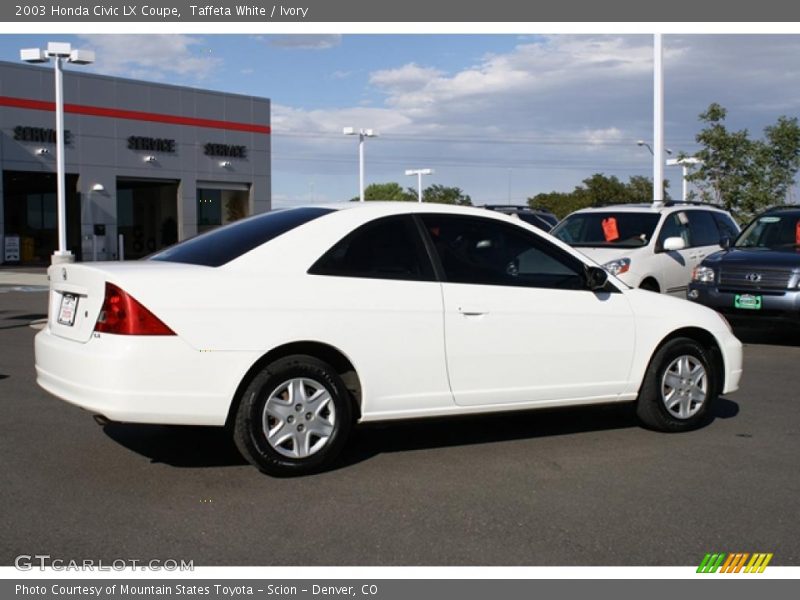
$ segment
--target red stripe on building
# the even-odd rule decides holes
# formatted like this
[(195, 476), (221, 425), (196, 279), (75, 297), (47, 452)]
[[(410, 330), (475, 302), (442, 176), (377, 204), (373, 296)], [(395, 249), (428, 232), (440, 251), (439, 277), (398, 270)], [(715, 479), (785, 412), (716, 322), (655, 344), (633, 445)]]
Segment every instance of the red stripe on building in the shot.
[[(85, 105), (65, 103), (64, 107), (65, 113), (131, 120), (152, 122), (181, 125), (265, 134), (270, 134), (272, 129), (268, 126), (230, 121), (188, 117), (173, 115), (130, 110), (117, 109)], [(0, 106), (48, 111), (55, 111), (55, 102), (0, 96)]]

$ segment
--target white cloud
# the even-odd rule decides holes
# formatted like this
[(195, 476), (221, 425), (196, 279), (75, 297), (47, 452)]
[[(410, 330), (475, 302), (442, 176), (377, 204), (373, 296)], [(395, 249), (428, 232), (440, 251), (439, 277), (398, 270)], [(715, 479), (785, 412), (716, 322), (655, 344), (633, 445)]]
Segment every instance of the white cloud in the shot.
[(307, 49), (316, 50), (333, 48), (340, 45), (342, 36), (339, 34), (287, 34), (285, 35), (266, 36), (266, 40), (271, 46), (292, 49)]
[(399, 68), (374, 71), (370, 76), (370, 83), (374, 85), (378, 88), (391, 94), (399, 94), (411, 92), (423, 89), (431, 82), (441, 77), (443, 73), (437, 69), (428, 67), (421, 67), (412, 62)]
[(346, 126), (366, 126), (379, 130), (396, 130), (408, 125), (411, 121), (408, 117), (397, 111), (385, 108), (361, 107), (354, 107), (335, 109), (303, 110), (277, 104), (272, 105), (272, 128), (276, 134), (287, 133), (301, 134), (318, 132), (338, 135), (342, 133), (342, 128)]
[(96, 61), (93, 66), (94, 70), (105, 74), (153, 80), (166, 80), (177, 76), (189, 81), (201, 81), (222, 65), (222, 60), (214, 56), (201, 38), (179, 34), (149, 35), (105, 34), (87, 34), (78, 36), (96, 53)]
[(584, 130), (583, 134), (589, 144), (595, 146), (604, 145), (613, 142), (618, 142), (622, 140), (624, 136), (622, 131), (616, 127), (610, 127), (610, 128), (590, 130)]

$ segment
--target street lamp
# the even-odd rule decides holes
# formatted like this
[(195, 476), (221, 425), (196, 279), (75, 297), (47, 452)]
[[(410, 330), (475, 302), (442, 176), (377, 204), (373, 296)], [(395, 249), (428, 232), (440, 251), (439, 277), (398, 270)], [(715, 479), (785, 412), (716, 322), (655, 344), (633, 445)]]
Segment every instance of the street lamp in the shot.
[(95, 55), (93, 51), (73, 49), (69, 43), (49, 42), (46, 49), (33, 48), (23, 49), (19, 53), (21, 60), (30, 63), (47, 63), (54, 57), (55, 85), (56, 140), (57, 190), (58, 236), (58, 250), (54, 252), (51, 260), (53, 264), (74, 261), (74, 256), (66, 249), (66, 212), (64, 138), (63, 61), (81, 65), (89, 64), (95, 61)]
[(688, 193), (688, 183), (687, 178), (689, 165), (697, 165), (702, 164), (703, 161), (695, 157), (683, 157), (685, 158), (669, 159), (666, 162), (667, 166), (675, 166), (679, 165), (682, 166), (682, 200), (686, 202)]
[(352, 127), (347, 127), (343, 128), (343, 135), (359, 135), (359, 180), (360, 200), (362, 203), (365, 199), (364, 194), (364, 138), (375, 137), (379, 134), (372, 129), (356, 129)]
[(428, 175), (434, 173), (433, 169), (426, 168), (424, 169), (413, 169), (405, 170), (405, 175), (410, 176), (416, 175), (418, 179), (418, 202), (422, 203), (422, 175)]
[[(651, 154), (652, 155), (654, 155), (652, 148), (648, 143), (643, 140), (637, 140), (637, 145), (641, 147), (646, 147)], [(666, 154), (670, 155), (672, 154), (672, 150), (668, 148), (663, 149), (665, 150)]]

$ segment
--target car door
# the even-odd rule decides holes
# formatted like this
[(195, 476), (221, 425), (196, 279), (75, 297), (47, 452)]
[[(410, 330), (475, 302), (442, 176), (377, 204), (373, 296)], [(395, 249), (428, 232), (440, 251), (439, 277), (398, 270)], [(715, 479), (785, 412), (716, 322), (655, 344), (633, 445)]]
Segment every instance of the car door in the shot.
[(541, 403), (572, 400), (613, 399), (627, 386), (634, 347), (634, 319), (625, 295), (617, 290), (593, 292), (586, 289), (583, 262), (526, 228), (495, 219), (444, 214), (430, 214), (420, 216), (441, 272), (444, 307), (445, 344), (450, 384), (457, 404), (465, 406)]
[(307, 272), (315, 278), (308, 290), (324, 300), (325, 311), (309, 311), (306, 317), (313, 332), (325, 331), (325, 341), (341, 349), (357, 367), (363, 390), (363, 415), (372, 417), (383, 412), (397, 413), (439, 409), (454, 406), (445, 361), (441, 289), (415, 219), (410, 215), (396, 215), (376, 219), (357, 228), (329, 249)]
[[(684, 297), (691, 277), (692, 270), (697, 262), (696, 251), (692, 246), (687, 211), (676, 211), (665, 216), (658, 236), (655, 251), (658, 256), (657, 267), (661, 277), (662, 292)], [(685, 247), (681, 250), (666, 251), (663, 247), (664, 241), (671, 237), (678, 237), (684, 240)]]

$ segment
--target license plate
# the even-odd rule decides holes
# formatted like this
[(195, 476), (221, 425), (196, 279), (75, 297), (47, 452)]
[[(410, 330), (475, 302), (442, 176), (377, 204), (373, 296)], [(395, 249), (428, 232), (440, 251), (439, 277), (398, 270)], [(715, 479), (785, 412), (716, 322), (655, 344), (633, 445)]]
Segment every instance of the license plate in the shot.
[(58, 318), (57, 319), (58, 323), (67, 326), (73, 326), (75, 319), (78, 299), (76, 295), (70, 294), (63, 294), (60, 306)]
[(762, 308), (762, 296), (758, 295), (744, 294), (736, 294), (734, 300), (734, 308), (753, 310), (758, 310)]

